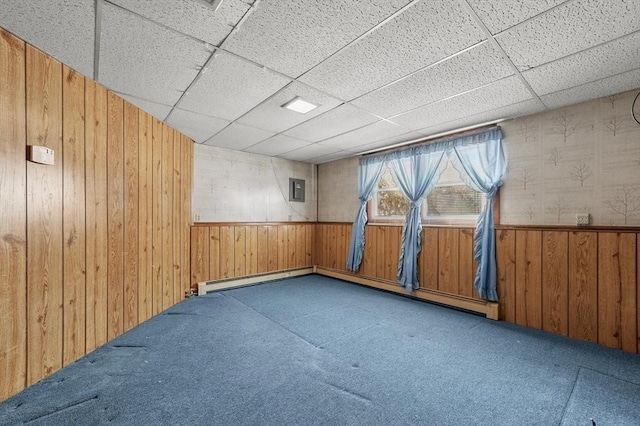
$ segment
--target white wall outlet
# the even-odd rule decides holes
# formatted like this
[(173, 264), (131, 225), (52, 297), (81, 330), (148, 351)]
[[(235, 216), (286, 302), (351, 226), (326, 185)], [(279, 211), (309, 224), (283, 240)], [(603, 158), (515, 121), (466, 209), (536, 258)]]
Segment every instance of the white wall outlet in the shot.
[(194, 216), (194, 222), (199, 222), (201, 219), (201, 215), (198, 213), (197, 212)]
[(42, 146), (28, 145), (28, 160), (37, 163), (48, 165), (54, 165), (54, 151), (53, 149)]
[(590, 214), (588, 213), (580, 213), (576, 214), (576, 225), (579, 226), (588, 226), (590, 222)]

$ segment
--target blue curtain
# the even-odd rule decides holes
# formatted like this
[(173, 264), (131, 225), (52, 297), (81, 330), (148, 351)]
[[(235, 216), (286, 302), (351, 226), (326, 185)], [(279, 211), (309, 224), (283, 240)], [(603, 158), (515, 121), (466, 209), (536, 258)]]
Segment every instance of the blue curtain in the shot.
[(398, 262), (397, 277), (398, 283), (408, 291), (419, 288), (417, 260), (421, 247), (421, 233), (422, 227), (420, 211), (421, 207), (421, 199), (432, 190), (436, 181), (435, 177), (439, 176), (442, 171), (444, 150), (423, 152), (403, 151), (392, 153), (387, 158), (388, 164), (396, 181), (402, 192), (410, 201), (410, 207), (403, 227), (400, 257)]
[(362, 260), (365, 241), (365, 226), (367, 222), (367, 203), (372, 196), (382, 175), (384, 162), (378, 159), (367, 157), (363, 157), (360, 161), (358, 171), (358, 197), (361, 203), (353, 224), (351, 238), (347, 257), (346, 266), (349, 270), (354, 271), (358, 270)]
[(506, 167), (506, 162), (502, 146), (500, 128), (487, 134), (483, 136), (483, 143), (463, 144), (453, 147), (451, 157), (453, 165), (458, 171), (462, 179), (468, 186), (477, 191), (486, 194), (486, 204), (478, 219), (474, 239), (474, 257), (478, 264), (473, 286), (481, 298), (497, 302), (496, 279), (494, 215), (493, 202), (498, 189), (502, 185)]

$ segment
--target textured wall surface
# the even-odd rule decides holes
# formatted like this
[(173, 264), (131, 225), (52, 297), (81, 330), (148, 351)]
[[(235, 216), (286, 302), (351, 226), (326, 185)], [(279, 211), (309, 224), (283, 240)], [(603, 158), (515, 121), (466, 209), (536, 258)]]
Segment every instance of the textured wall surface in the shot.
[[(310, 164), (196, 144), (194, 148), (194, 185), (192, 202), (193, 222), (257, 222), (316, 221), (317, 205), (316, 187), (316, 166)], [(305, 202), (289, 202), (289, 178), (304, 179), (306, 188)]]
[(356, 214), (359, 204), (357, 197), (357, 179), (358, 157), (354, 157), (346, 159), (318, 165), (318, 220), (322, 222), (352, 222)]
[[(575, 224), (575, 213), (591, 213), (591, 225), (606, 226), (640, 226), (640, 126), (630, 117), (631, 105), (638, 89), (546, 112), (507, 121), (500, 124), (503, 131), (505, 151), (508, 159), (508, 171), (501, 192), (501, 224), (570, 225)], [(357, 207), (357, 158), (319, 165), (319, 221), (352, 221)]]
[(587, 212), (592, 215), (592, 224), (606, 226), (640, 225), (640, 126), (633, 121), (630, 112), (636, 90), (501, 123), (509, 165), (508, 175), (501, 193), (501, 223), (516, 224), (575, 224), (575, 213)]

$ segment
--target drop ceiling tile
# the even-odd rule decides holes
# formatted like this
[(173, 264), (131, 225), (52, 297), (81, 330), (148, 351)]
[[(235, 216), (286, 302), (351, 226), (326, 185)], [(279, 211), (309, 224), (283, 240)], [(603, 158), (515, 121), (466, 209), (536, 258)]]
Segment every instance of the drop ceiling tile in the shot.
[(317, 142), (349, 131), (357, 128), (365, 126), (379, 120), (380, 119), (366, 112), (348, 104), (344, 104), (326, 113), (305, 122), (285, 132), (285, 135), (312, 142)]
[(100, 42), (100, 58), (99, 81), (110, 89), (166, 105), (173, 105), (196, 76), (199, 69), (209, 57), (210, 53), (202, 43), (162, 26), (158, 25), (104, 1), (102, 11), (102, 26)]
[(93, 1), (59, 0), (40, 1), (36, 0), (0, 0), (0, 27), (4, 28), (73, 69), (88, 77), (93, 77), (94, 49), (94, 34), (95, 22)]
[(512, 76), (466, 93), (438, 102), (417, 109), (391, 118), (392, 121), (402, 126), (415, 130), (421, 129), (475, 114), (533, 98), (531, 93), (517, 76)]
[(263, 101), (289, 83), (288, 79), (226, 52), (219, 52), (212, 60), (207, 71), (201, 76), (178, 106), (182, 109), (188, 110), (233, 121)]
[(278, 157), (287, 159), (295, 161), (301, 161), (311, 163), (315, 163), (315, 159), (331, 154), (333, 154), (341, 151), (341, 150), (325, 146), (318, 144), (313, 144), (279, 155)]
[(373, 142), (347, 149), (349, 151), (356, 153), (361, 153), (370, 151), (375, 150), (380, 150), (384, 149), (400, 144), (407, 142), (415, 141), (425, 137), (421, 133), (415, 132), (408, 132), (396, 136), (390, 137)]
[(161, 121), (164, 121), (167, 116), (173, 107), (149, 101), (125, 94), (116, 93), (121, 97), (137, 107), (145, 111)]
[(309, 142), (293, 138), (283, 135), (276, 135), (257, 144), (244, 149), (244, 151), (268, 156), (277, 156), (284, 153), (310, 145)]
[(640, 31), (630, 35), (576, 54), (558, 60), (524, 72), (523, 75), (538, 95), (542, 95), (551, 93), (632, 70), (639, 67), (640, 61)]
[(542, 101), (551, 109), (559, 108), (563, 106), (569, 105), (597, 98), (619, 93), (629, 90), (640, 88), (640, 68), (634, 70), (589, 83), (550, 94), (541, 97)]
[(224, 0), (218, 10), (214, 11), (210, 5), (201, 0), (184, 0), (177, 2), (173, 0), (110, 0), (111, 2), (153, 21), (161, 24), (180, 32), (217, 46), (228, 36), (232, 29), (249, 9), (250, 5), (240, 0)]
[(242, 150), (248, 147), (256, 144), (274, 135), (273, 133), (267, 131), (236, 123), (233, 123), (206, 141), (205, 144), (208, 145), (235, 150)]
[(493, 44), (485, 42), (461, 54), (418, 72), (408, 77), (390, 85), (365, 95), (351, 102), (353, 104), (383, 117), (389, 117), (463, 92), (472, 89), (513, 74), (513, 70), (504, 59), (499, 51)]
[(531, 99), (510, 105), (465, 117), (460, 118), (423, 129), (419, 131), (426, 137), (431, 137), (446, 132), (461, 130), (493, 121), (498, 120), (503, 120), (535, 114), (545, 110), (544, 106), (537, 100)]
[(498, 35), (497, 39), (519, 70), (523, 71), (528, 69), (611, 40), (640, 29), (640, 2), (636, 0), (619, 1), (601, 0), (579, 0), (570, 2), (526, 23)]
[(323, 140), (320, 144), (345, 150), (379, 140), (404, 134), (407, 130), (393, 123), (382, 120), (375, 123), (329, 139)]
[(189, 137), (198, 143), (202, 143), (210, 138), (214, 135), (222, 130), (230, 124), (229, 121), (203, 115), (179, 109), (175, 109), (166, 121), (170, 125), (176, 129)]
[(460, 2), (442, 2), (424, 1), (416, 4), (363, 39), (341, 51), (301, 77), (300, 80), (342, 99), (349, 100), (355, 98), (475, 44), (485, 38), (484, 34)]
[(274, 0), (260, 2), (240, 28), (226, 44), (225, 49), (295, 78), (323, 60), (389, 16), (409, 2), (409, 0), (399, 0), (364, 2), (355, 0), (303, 1)]
[(502, 0), (467, 0), (470, 5), (475, 11), (492, 34), (496, 34), (517, 24), (544, 12), (549, 9), (566, 1), (567, 0), (521, 0), (511, 1), (507, 4)]
[(319, 164), (326, 163), (343, 159), (354, 156), (354, 153), (347, 151), (340, 151), (338, 152), (318, 157), (312, 162), (315, 164)]
[[(276, 132), (281, 132), (286, 130), (323, 113), (328, 111), (333, 108), (339, 106), (342, 102), (305, 85), (294, 81), (279, 92), (240, 118), (237, 122)], [(296, 97), (299, 96), (303, 99), (317, 105), (317, 108), (305, 114), (295, 112), (282, 107), (282, 105)]]

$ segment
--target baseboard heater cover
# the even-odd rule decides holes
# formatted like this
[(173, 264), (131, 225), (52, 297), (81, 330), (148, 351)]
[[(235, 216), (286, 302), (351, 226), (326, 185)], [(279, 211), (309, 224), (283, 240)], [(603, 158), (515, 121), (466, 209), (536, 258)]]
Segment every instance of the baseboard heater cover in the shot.
[(499, 304), (497, 303), (429, 290), (421, 289), (407, 293), (395, 283), (388, 281), (364, 277), (343, 271), (317, 266), (303, 268), (239, 278), (233, 278), (222, 280), (203, 282), (198, 283), (198, 296), (205, 295), (207, 292), (234, 288), (257, 284), (262, 282), (313, 274), (317, 274), (372, 287), (404, 295), (408, 295), (415, 298), (478, 313), (483, 314), (489, 319), (499, 320)]
[(263, 282), (299, 276), (308, 275), (314, 273), (315, 267), (304, 267), (306, 268), (295, 269), (278, 272), (255, 275), (248, 277), (223, 279), (223, 280), (200, 282), (198, 284), (198, 296), (205, 295), (207, 292), (234, 288), (251, 285)]

